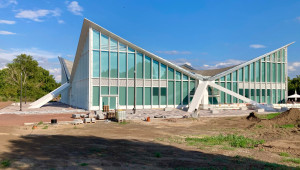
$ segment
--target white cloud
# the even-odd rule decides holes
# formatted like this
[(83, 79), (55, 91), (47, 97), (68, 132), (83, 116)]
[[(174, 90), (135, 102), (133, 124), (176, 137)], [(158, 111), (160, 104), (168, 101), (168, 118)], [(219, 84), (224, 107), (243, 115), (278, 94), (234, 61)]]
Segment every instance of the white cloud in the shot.
[(42, 22), (43, 20), (41, 18), (48, 16), (48, 15), (58, 17), (56, 16), (60, 16), (61, 12), (59, 9), (51, 10), (42, 9), (38, 10), (22, 10), (18, 13), (17, 13), (15, 17), (18, 18), (23, 18), (32, 20), (38, 22)]
[(248, 47), (256, 49), (262, 48), (266, 48), (266, 46), (265, 45), (257, 44), (252, 44)]
[(58, 23), (61, 24), (65, 23), (64, 20), (58, 20)]
[(186, 64), (191, 66), (191, 61), (190, 63), (187, 59), (183, 58), (180, 58), (172, 60), (169, 61), (179, 66)]
[(169, 51), (157, 51), (157, 53), (165, 54), (172, 55), (188, 54), (191, 54), (191, 52), (187, 51), (182, 51), (173, 50)]
[(16, 0), (0, 0), (0, 8), (5, 8), (12, 4), (15, 5), (17, 5), (18, 4)]
[(15, 24), (16, 22), (15, 21), (7, 20), (0, 20), (0, 24)]
[(300, 62), (292, 62), (288, 63), (288, 76), (292, 78), (296, 77), (296, 75), (300, 75), (299, 68), (300, 70)]
[(66, 4), (67, 2), (67, 7), (69, 11), (75, 15), (82, 15), (83, 8), (79, 5), (77, 1), (73, 1), (69, 3), (67, 0)]
[(52, 74), (57, 82), (60, 82), (61, 80), (61, 68), (50, 68), (52, 69), (48, 69), (50, 73), (51, 74)]
[[(56, 81), (60, 82), (60, 74), (61, 74), (59, 70), (60, 69), (60, 65), (57, 58), (57, 60), (54, 59), (56, 58), (62, 54), (41, 50), (37, 48), (30, 48), (28, 49), (14, 49), (4, 50), (0, 50), (0, 68), (4, 68), (8, 62), (9, 63), (12, 62), (12, 61), (16, 56), (21, 54), (25, 54), (33, 56), (34, 59), (38, 61), (39, 65), (45, 69), (49, 70), (49, 72), (53, 75), (54, 75)], [(52, 61), (55, 60), (55, 62)]]
[(12, 35), (17, 34), (12, 32), (7, 31), (0, 31), (0, 35)]

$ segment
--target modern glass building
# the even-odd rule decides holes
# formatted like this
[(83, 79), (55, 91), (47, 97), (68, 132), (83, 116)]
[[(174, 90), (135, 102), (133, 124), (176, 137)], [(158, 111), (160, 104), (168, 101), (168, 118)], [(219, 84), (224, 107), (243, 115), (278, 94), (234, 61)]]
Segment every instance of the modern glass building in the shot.
[(94, 23), (86, 19), (84, 19), (76, 54), (74, 62), (60, 58), (62, 69), (62, 84), (70, 84), (62, 92), (61, 102), (77, 107), (89, 110), (102, 110), (103, 105), (109, 105), (111, 109), (119, 108), (122, 109), (133, 109), (135, 106), (137, 109), (164, 108), (168, 107), (179, 108), (190, 108), (187, 110), (192, 111), (200, 105), (239, 103), (247, 103), (251, 102), (272, 104), (285, 102), (287, 95), (287, 48), (290, 44), (287, 45), (242, 64), (226, 68), (211, 70), (197, 70), (188, 65), (178, 66), (129, 42)]

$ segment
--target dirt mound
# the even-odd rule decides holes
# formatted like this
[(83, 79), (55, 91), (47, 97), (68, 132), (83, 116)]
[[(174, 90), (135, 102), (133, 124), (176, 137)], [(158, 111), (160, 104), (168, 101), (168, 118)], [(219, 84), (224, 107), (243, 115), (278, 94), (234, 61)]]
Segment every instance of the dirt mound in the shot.
[(300, 110), (295, 108), (291, 108), (291, 109), (285, 112), (284, 112), (277, 116), (269, 120), (271, 122), (273, 122), (279, 125), (289, 124), (300, 125)]
[(261, 119), (257, 117), (255, 113), (253, 112), (251, 112), (246, 118), (247, 120), (254, 121), (260, 121)]

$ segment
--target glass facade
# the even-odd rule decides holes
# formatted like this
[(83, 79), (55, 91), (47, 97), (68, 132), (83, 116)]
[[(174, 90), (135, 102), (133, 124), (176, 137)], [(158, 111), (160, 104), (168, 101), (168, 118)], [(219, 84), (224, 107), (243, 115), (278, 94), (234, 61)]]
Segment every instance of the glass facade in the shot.
[[(107, 81), (108, 85), (93, 86), (93, 106), (105, 105), (109, 104), (111, 109), (117, 107), (117, 104), (122, 107), (127, 106), (132, 106), (135, 104), (138, 106), (157, 106), (161, 105), (163, 106), (170, 105), (175, 107), (178, 105), (188, 105), (194, 94), (196, 85), (195, 80), (168, 65), (150, 57), (139, 51), (121, 43), (97, 31), (93, 30), (93, 65), (92, 78), (100, 78), (101, 82)], [(134, 78), (136, 74), (136, 89), (134, 89)], [(136, 96), (136, 100), (134, 100), (134, 95)], [(99, 103), (101, 99), (103, 103)], [(106, 78), (105, 80), (101, 78)]]
[[(143, 52), (123, 44), (97, 31), (93, 30), (93, 44), (91, 48), (93, 48), (92, 59), (92, 78), (96, 78), (101, 79), (100, 85), (96, 86), (93, 84), (92, 100), (92, 105), (96, 106), (109, 104), (111, 109), (119, 106), (126, 107), (136, 105), (141, 107), (146, 106), (165, 106), (189, 105), (195, 93), (195, 88), (197, 85), (196, 80), (190, 77), (191, 75), (151, 55), (148, 55)], [(223, 87), (260, 103), (279, 103), (285, 100), (285, 94), (283, 84), (285, 84), (286, 77), (286, 53), (284, 48), (270, 55), (264, 57), (217, 79), (215, 83)], [(240, 103), (244, 102), (215, 88), (208, 87), (209, 97), (209, 104)], [(134, 84), (137, 86), (134, 90)], [(136, 82), (134, 78), (136, 75)]]
[[(248, 64), (243, 67), (216, 80), (216, 84), (220, 84), (222, 86), (259, 103), (273, 104), (285, 102), (286, 95), (284, 91), (285, 89), (286, 71), (285, 64), (286, 66), (285, 53), (286, 55), (285, 49), (282, 49), (270, 55), (263, 57), (258, 60)], [(232, 96), (224, 93), (223, 91), (218, 93), (209, 95), (209, 103), (212, 104), (238, 103), (243, 103), (243, 100), (238, 100)], [(213, 98), (216, 98), (217, 102), (213, 102)]]

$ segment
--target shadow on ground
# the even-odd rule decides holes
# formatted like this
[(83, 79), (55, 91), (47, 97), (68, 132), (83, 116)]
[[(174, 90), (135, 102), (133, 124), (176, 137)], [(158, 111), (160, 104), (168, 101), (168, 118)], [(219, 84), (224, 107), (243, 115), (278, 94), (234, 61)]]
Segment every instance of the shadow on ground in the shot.
[(192, 169), (196, 168), (203, 169), (288, 169), (291, 167), (263, 162), (248, 158), (238, 157), (230, 157), (222, 155), (207, 154), (202, 152), (185, 150), (172, 146), (149, 142), (145, 142), (133, 140), (107, 139), (99, 137), (89, 136), (74, 136), (54, 135), (48, 136), (33, 135), (29, 136), (24, 136), (17, 140), (10, 141), (10, 151), (0, 155), (0, 159), (11, 160), (11, 167), (17, 169), (100, 169), (164, 169), (168, 168), (177, 169)]

